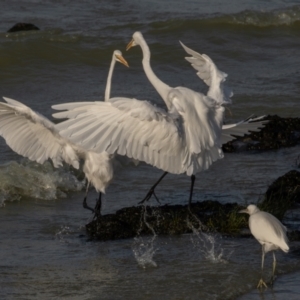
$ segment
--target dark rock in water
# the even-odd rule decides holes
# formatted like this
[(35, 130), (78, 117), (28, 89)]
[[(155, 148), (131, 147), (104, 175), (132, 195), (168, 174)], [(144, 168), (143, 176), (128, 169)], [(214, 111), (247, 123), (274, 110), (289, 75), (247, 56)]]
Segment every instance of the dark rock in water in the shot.
[[(242, 207), (235, 203), (222, 204), (216, 201), (205, 201), (192, 204), (190, 213), (186, 205), (167, 205), (155, 207), (147, 207), (141, 206), (124, 208), (118, 211), (114, 214), (105, 215), (86, 225), (87, 232), (92, 239), (105, 240), (127, 238), (131, 238), (140, 235), (152, 234), (154, 233), (164, 235), (189, 233), (199, 229), (210, 232), (218, 232), (231, 235), (242, 234), (241, 229), (248, 229), (248, 215), (237, 213)], [(227, 143), (224, 147), (224, 151), (231, 152), (245, 150), (268, 150), (294, 146), (300, 143), (300, 118), (281, 118), (277, 116), (269, 116), (265, 119), (270, 120), (260, 132), (255, 132), (243, 137), (238, 137), (235, 141)], [(287, 210), (291, 208), (296, 202), (300, 202), (300, 172), (293, 170), (276, 180), (268, 189), (263, 200), (259, 205), (261, 209), (271, 213), (281, 220)], [(300, 239), (299, 232), (293, 232), (293, 239)]]
[[(190, 233), (197, 229), (206, 232), (217, 232), (229, 235), (250, 236), (249, 232), (245, 234), (243, 230), (248, 230), (248, 215), (237, 213), (242, 207), (235, 203), (222, 204), (217, 201), (203, 201), (192, 204), (190, 212), (186, 205), (142, 206), (124, 208), (119, 210), (114, 214), (110, 214), (102, 216), (86, 225), (86, 229), (88, 234), (91, 238), (104, 241), (107, 240), (130, 238), (140, 235), (147, 235), (155, 233), (159, 235), (169, 235)], [(281, 220), (288, 209), (292, 208), (295, 203), (300, 201), (300, 171), (292, 170), (272, 183), (268, 189), (263, 200), (258, 206), (263, 210), (271, 213)], [(292, 239), (300, 239), (299, 231), (291, 233)]]
[(250, 134), (243, 137), (238, 137), (233, 141), (226, 143), (223, 147), (224, 152), (232, 152), (250, 150), (267, 150), (278, 149), (284, 147), (291, 147), (296, 145), (300, 143), (300, 118), (282, 118), (276, 115), (272, 116), (268, 116), (264, 119), (270, 121), (258, 132), (253, 132)]
[(38, 27), (33, 24), (29, 23), (18, 23), (16, 24), (11, 28), (7, 31), (8, 33), (13, 32), (22, 31), (39, 30), (41, 30)]
[(280, 177), (270, 185), (264, 197), (264, 199), (260, 206), (261, 209), (267, 211), (271, 213), (281, 220), (288, 209), (292, 208), (295, 203), (300, 203), (300, 171), (292, 170)]
[(140, 235), (153, 234), (153, 229), (156, 234), (166, 235), (190, 233), (195, 229), (200, 229), (204, 231), (215, 231), (233, 234), (237, 233), (242, 226), (246, 226), (247, 222), (245, 215), (237, 213), (241, 207), (235, 203), (230, 203), (223, 205), (216, 201), (202, 201), (204, 202), (192, 203), (191, 212), (188, 211), (187, 205), (167, 205), (155, 207), (146, 206), (130, 207), (119, 210), (114, 214), (105, 215), (100, 217), (96, 220), (86, 225), (87, 232), (92, 239), (105, 240), (117, 239), (134, 237)]

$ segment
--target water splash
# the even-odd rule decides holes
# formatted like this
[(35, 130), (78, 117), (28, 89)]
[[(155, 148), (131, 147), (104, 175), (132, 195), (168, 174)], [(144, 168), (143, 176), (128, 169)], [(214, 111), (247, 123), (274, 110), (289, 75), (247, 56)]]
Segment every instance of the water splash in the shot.
[(198, 228), (195, 228), (188, 217), (187, 222), (188, 225), (191, 229), (193, 233), (190, 237), (193, 245), (196, 250), (196, 254), (203, 255), (205, 259), (210, 261), (214, 263), (227, 263), (229, 258), (232, 253), (227, 254), (225, 259), (224, 251), (225, 247), (224, 249), (222, 242), (222, 237), (219, 233), (215, 232), (211, 232), (195, 215), (191, 213), (192, 217), (198, 224)]
[(156, 236), (151, 237), (153, 238), (147, 238), (139, 236), (134, 238), (134, 242), (132, 246), (132, 249), (136, 260), (139, 266), (145, 269), (148, 267), (157, 267), (157, 263), (154, 261), (153, 257), (155, 253), (157, 250), (154, 246), (154, 241), (156, 237)]
[(71, 231), (70, 227), (68, 226), (62, 225), (59, 230), (55, 233), (55, 239), (61, 242), (63, 242), (67, 243), (67, 240), (65, 238), (70, 235)]
[[(153, 260), (154, 255), (158, 249), (158, 248), (155, 247), (155, 241), (157, 237), (157, 235), (153, 227), (148, 223), (147, 218), (148, 217), (147, 210), (147, 206), (143, 206), (141, 216), (140, 227), (138, 231), (133, 243), (132, 248), (135, 258), (139, 266), (145, 269), (148, 267), (157, 267), (157, 263)], [(143, 226), (146, 225), (148, 229), (152, 232), (152, 236), (150, 237), (144, 237), (140, 236)], [(159, 216), (156, 215), (157, 221), (159, 221)]]
[(193, 231), (193, 235), (191, 235), (191, 240), (195, 249), (204, 256), (205, 259), (210, 261), (214, 263), (227, 263), (227, 261), (224, 257), (224, 252), (220, 238), (217, 234), (209, 233), (205, 233), (195, 229)]

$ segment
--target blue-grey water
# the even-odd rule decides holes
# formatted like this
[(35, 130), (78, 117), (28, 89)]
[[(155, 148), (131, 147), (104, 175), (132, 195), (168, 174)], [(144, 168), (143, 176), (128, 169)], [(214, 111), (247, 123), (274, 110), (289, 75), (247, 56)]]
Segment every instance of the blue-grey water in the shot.
[[(299, 117), (300, 71), (300, 1), (283, 0), (269, 1), (174, 0), (156, 1), (118, 0), (102, 1), (34, 0), (22, 1), (0, 1), (0, 95), (17, 99), (51, 119), (51, 105), (71, 101), (90, 101), (103, 99), (107, 74), (113, 50), (120, 49), (130, 65), (129, 69), (117, 63), (113, 77), (112, 96), (124, 96), (150, 100), (160, 105), (161, 100), (144, 75), (141, 64), (142, 54), (138, 46), (126, 53), (125, 48), (135, 31), (140, 30), (150, 46), (152, 67), (158, 76), (170, 86), (183, 85), (205, 93), (206, 88), (196, 75), (194, 69), (184, 60), (185, 52), (179, 44), (179, 40), (198, 52), (208, 54), (221, 70), (228, 73), (228, 83), (234, 91), (233, 104), (227, 114), (227, 121), (237, 121), (250, 115), (277, 114), (283, 117)], [(273, 287), (260, 294), (255, 288), (260, 275), (261, 248), (255, 238), (239, 239), (194, 234), (168, 237), (156, 236), (105, 242), (90, 242), (86, 234), (84, 225), (91, 220), (91, 213), (82, 208), (85, 184), (82, 174), (70, 168), (54, 169), (49, 162), (41, 166), (20, 157), (9, 149), (4, 140), (0, 138), (0, 299), (247, 299), (298, 299), (300, 292), (298, 283), (300, 278), (299, 243), (290, 242), (291, 250), (288, 254), (278, 252), (278, 276)], [(211, 199), (223, 202), (256, 203), (274, 180), (288, 171), (297, 168), (298, 146), (269, 152), (226, 154), (224, 159), (215, 163), (209, 170), (197, 176), (194, 197), (195, 201)], [(138, 167), (129, 166), (118, 171), (104, 198), (103, 213), (110, 213), (127, 206), (135, 205), (144, 197), (147, 190), (162, 172), (143, 164)], [(190, 181), (186, 175), (168, 175), (156, 191), (163, 203), (186, 203)], [(10, 33), (5, 32), (17, 22), (33, 23), (42, 30), (37, 31)], [(285, 218), (287, 227), (299, 229), (299, 223), (290, 221), (296, 212), (290, 211)], [(271, 275), (271, 255), (266, 256), (266, 276)], [(92, 190), (89, 200), (92, 205), (97, 196)]]

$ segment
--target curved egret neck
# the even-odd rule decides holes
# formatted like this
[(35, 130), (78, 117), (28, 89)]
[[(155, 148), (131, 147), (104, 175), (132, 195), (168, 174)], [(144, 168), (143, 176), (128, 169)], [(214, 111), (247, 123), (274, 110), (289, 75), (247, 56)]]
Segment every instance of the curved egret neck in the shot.
[(142, 62), (144, 70), (148, 79), (155, 88), (160, 95), (164, 101), (168, 109), (172, 108), (171, 107), (171, 103), (168, 99), (168, 94), (171, 89), (171, 87), (166, 84), (159, 79), (154, 73), (150, 65), (150, 55), (151, 57), (150, 51), (148, 46), (144, 40), (140, 40), (139, 43), (143, 53), (143, 58)]
[(106, 84), (105, 93), (104, 101), (108, 101), (110, 98), (111, 87), (112, 77), (114, 69), (115, 64), (116, 62), (115, 55), (113, 52), (113, 54), (110, 66), (108, 75)]

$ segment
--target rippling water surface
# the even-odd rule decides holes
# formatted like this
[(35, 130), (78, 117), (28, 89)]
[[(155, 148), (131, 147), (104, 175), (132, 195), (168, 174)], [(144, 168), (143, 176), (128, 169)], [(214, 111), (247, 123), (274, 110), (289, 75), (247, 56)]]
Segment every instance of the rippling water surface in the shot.
[[(126, 0), (98, 1), (38, 0), (19, 1), (1, 1), (0, 40), (0, 95), (13, 98), (22, 102), (50, 118), (52, 113), (51, 105), (68, 101), (103, 100), (107, 74), (113, 50), (120, 49), (130, 64), (129, 70), (118, 63), (113, 76), (112, 96), (124, 96), (150, 100), (162, 106), (162, 102), (144, 75), (141, 63), (141, 50), (137, 47), (126, 53), (125, 48), (135, 30), (141, 31), (150, 46), (152, 67), (161, 80), (172, 86), (183, 85), (204, 93), (207, 89), (184, 58), (185, 54), (178, 41), (201, 53), (209, 55), (221, 70), (228, 73), (228, 83), (234, 91), (233, 104), (227, 115), (227, 121), (236, 121), (254, 114), (276, 114), (286, 117), (299, 117), (300, 71), (300, 8), (299, 1), (204, 1), (144, 1)], [(255, 289), (259, 276), (261, 253), (260, 245), (253, 239), (235, 239), (196, 233), (189, 235), (166, 237), (154, 236), (109, 242), (88, 242), (84, 227), (91, 217), (90, 213), (81, 207), (84, 190), (83, 175), (69, 168), (54, 169), (49, 162), (42, 166), (23, 159), (11, 151), (1, 138), (0, 143), (0, 286), (2, 299), (285, 299), (297, 299), (299, 275), (299, 244), (292, 241), (290, 254), (278, 253), (278, 277), (273, 288), (260, 295)], [(295, 168), (300, 146), (262, 153), (247, 153), (227, 154), (223, 160), (217, 162), (207, 171), (198, 175), (195, 188), (195, 202), (207, 199), (244, 204), (257, 201), (275, 179)], [(147, 190), (162, 172), (142, 164), (137, 168), (131, 166), (120, 170), (105, 194), (103, 213), (110, 213), (125, 206), (134, 205), (143, 198)], [(162, 203), (186, 203), (190, 180), (186, 175), (168, 175), (157, 191)], [(5, 32), (17, 22), (30, 22), (39, 27), (40, 31), (9, 33)], [(271, 255), (266, 256), (266, 276), (271, 273)], [(90, 203), (98, 196), (91, 192)], [(290, 212), (286, 219), (288, 226), (290, 217)]]

